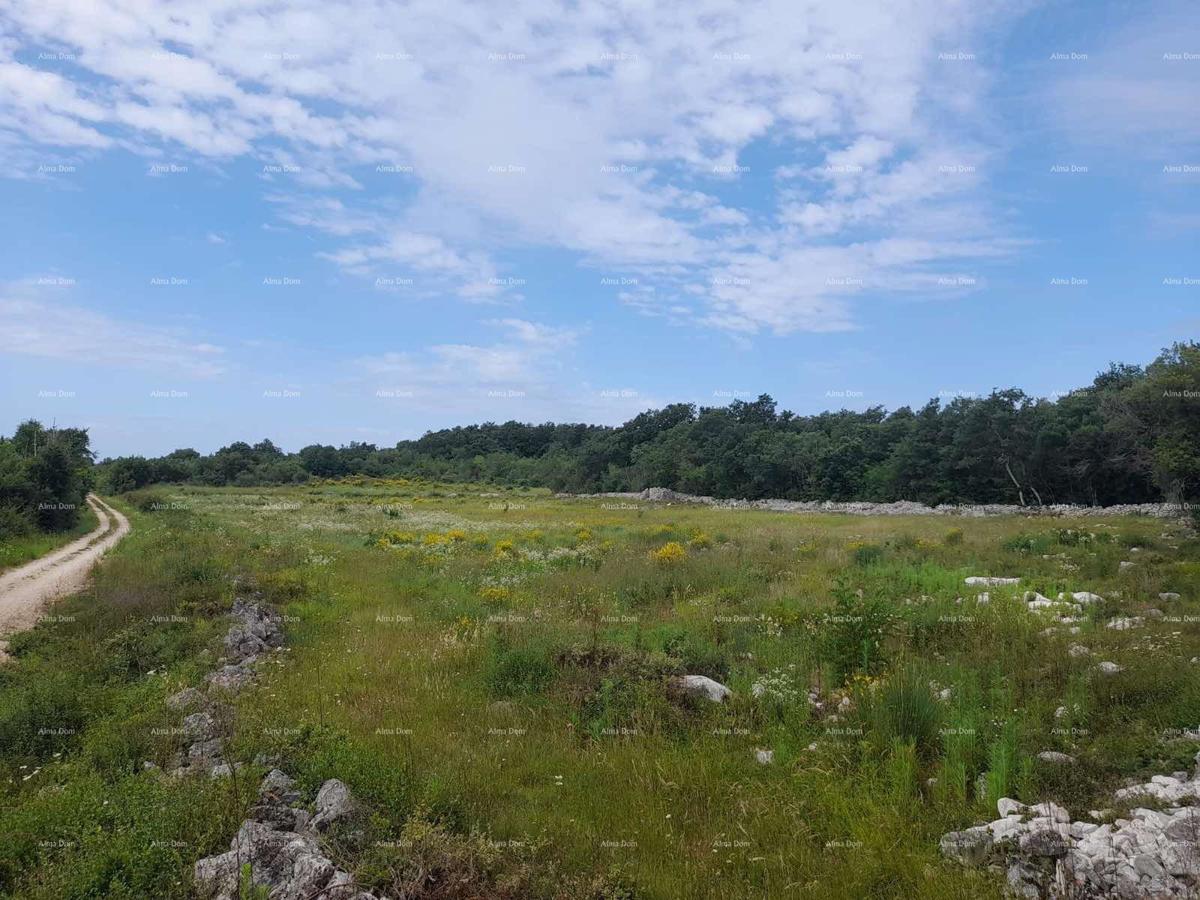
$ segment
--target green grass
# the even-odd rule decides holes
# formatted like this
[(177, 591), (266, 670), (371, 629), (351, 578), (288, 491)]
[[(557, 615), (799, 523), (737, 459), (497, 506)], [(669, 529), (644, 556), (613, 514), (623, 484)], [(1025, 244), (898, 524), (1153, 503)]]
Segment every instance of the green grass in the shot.
[[(20, 664), (0, 676), (0, 766), (39, 765), (65, 787), (100, 782), (164, 831), (185, 834), (177, 854), (144, 874), (131, 847), (147, 835), (132, 824), (108, 889), (185, 891), (189, 862), (228, 843), (245, 798), (232, 788), (198, 784), (158, 791), (139, 761), (164, 759), (171, 749), (146, 738), (149, 723), (174, 721), (160, 707), (166, 692), (200, 680), (224, 626), (211, 618), (231, 601), (235, 574), (252, 580), (285, 614), (289, 645), (238, 704), (231, 741), (240, 760), (272, 752), (309, 792), (330, 776), (344, 779), (374, 812), (364, 831), (334, 847), (338, 861), (383, 892), (433, 896), (423, 871), (468, 897), (1000, 897), (1002, 876), (967, 871), (939, 860), (939, 835), (989, 816), (998, 792), (1026, 800), (1054, 799), (1083, 814), (1125, 777), (1177, 770), (1197, 746), (1164, 738), (1200, 720), (1200, 689), (1192, 657), (1200, 654), (1198, 543), (1177, 526), (1153, 521), (867, 518), (556, 500), (545, 491), (363, 481), (278, 489), (172, 489), (158, 509), (135, 514), (134, 533), (106, 564), (93, 595), (73, 605), (77, 622), (42, 627), (14, 643)], [(1143, 629), (1117, 632), (1087, 618), (1079, 635), (1051, 634), (1019, 599), (1025, 591), (1091, 590), (1106, 596), (1104, 615), (1137, 614), (1169, 589), (1184, 597)], [(0, 892), (43, 897), (99, 862), (71, 867), (70, 855), (25, 851), (6, 870), (0, 850)], [(55, 835), (60, 810), (19, 779), (8, 787), (0, 829)], [(718, 678), (735, 692), (722, 707), (675, 694), (669, 678), (686, 671)], [(962, 580), (973, 574), (1023, 576), (1021, 587), (992, 589), (986, 606)], [(1038, 768), (1035, 756), (1059, 748), (1080, 760), (1068, 773)], [(1100, 679), (1091, 667), (1101, 657), (1126, 666), (1120, 677)], [(39, 723), (66, 721), (74, 734), (47, 737)], [(1072, 640), (1094, 647), (1091, 661), (1066, 654)], [(1142, 547), (1136, 568), (1117, 572), (1132, 546)], [(149, 620), (168, 609), (184, 621), (167, 626)], [(775, 750), (771, 766), (757, 765), (754, 748)], [(809, 709), (809, 690), (818, 692), (824, 711)], [(654, 554), (673, 541), (684, 551)]]
[(85, 505), (80, 512), (78, 521), (74, 527), (66, 531), (49, 533), (36, 531), (21, 536), (8, 538), (0, 543), (0, 572), (38, 558), (83, 536), (97, 527), (98, 519), (90, 506)]

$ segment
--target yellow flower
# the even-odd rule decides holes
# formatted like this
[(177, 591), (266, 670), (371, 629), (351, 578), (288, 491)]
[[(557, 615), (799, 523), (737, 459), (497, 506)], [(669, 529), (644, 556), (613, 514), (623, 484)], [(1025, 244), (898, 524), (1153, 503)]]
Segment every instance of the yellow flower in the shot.
[(578, 541), (583, 542), (589, 541), (593, 539), (593, 534), (588, 528), (581, 528), (576, 531), (575, 536)]
[(510, 589), (503, 587), (489, 586), (483, 588), (479, 591), (479, 595), (483, 600), (491, 602), (499, 602), (504, 601), (510, 598), (512, 594)]
[(453, 529), (446, 532), (446, 538), (452, 542), (462, 542), (466, 540), (467, 536), (466, 531), (459, 529)]
[(667, 543), (658, 549), (650, 553), (650, 556), (653, 561), (660, 564), (669, 565), (675, 564), (684, 560), (687, 556), (687, 552), (683, 545), (678, 542), (673, 541)]

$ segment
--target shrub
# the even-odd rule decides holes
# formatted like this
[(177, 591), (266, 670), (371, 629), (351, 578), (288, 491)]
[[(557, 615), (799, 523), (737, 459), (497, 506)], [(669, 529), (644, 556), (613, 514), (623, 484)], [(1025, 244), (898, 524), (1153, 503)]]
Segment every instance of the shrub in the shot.
[(687, 552), (683, 545), (675, 541), (671, 541), (656, 550), (650, 552), (650, 558), (656, 563), (663, 565), (672, 565), (683, 561), (687, 556)]
[(883, 559), (884, 553), (883, 547), (873, 544), (854, 543), (851, 546), (853, 550), (853, 560), (856, 565), (865, 567), (879, 563)]
[(18, 509), (11, 506), (0, 506), (0, 540), (5, 540), (23, 536), (29, 533), (32, 529), (32, 523), (29, 518)]
[(944, 544), (948, 546), (957, 546), (962, 544), (964, 539), (964, 531), (960, 528), (952, 528), (945, 533), (944, 540)]
[(883, 664), (883, 645), (892, 621), (892, 614), (887, 604), (879, 598), (865, 599), (861, 592), (852, 592), (840, 585), (835, 591), (834, 611), (826, 616), (819, 624), (819, 638), (823, 660), (832, 665), (836, 677), (843, 679), (854, 671), (876, 672)]

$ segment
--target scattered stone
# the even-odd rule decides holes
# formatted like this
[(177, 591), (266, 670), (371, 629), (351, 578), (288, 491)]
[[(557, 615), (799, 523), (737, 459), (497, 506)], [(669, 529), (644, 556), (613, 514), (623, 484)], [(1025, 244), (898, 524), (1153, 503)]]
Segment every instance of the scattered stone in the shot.
[(1068, 597), (1078, 603), (1088, 605), (1104, 602), (1104, 598), (1097, 594), (1085, 591), (1073, 592), (1069, 594), (1059, 593), (1058, 598), (1062, 600)]
[(1181, 594), (1174, 592), (1163, 592), (1158, 594), (1159, 600), (1166, 602), (1181, 600)]
[(312, 821), (312, 826), (319, 831), (327, 829), (330, 825), (350, 817), (355, 810), (356, 804), (348, 787), (338, 779), (330, 779), (323, 784), (318, 793), (315, 805), (316, 811)]
[(1068, 655), (1074, 658), (1079, 658), (1090, 655), (1091, 653), (1090, 649), (1083, 645), (1077, 643), (1073, 643), (1068, 648)]
[(683, 675), (674, 679), (674, 684), (687, 694), (695, 696), (702, 696), (711, 701), (720, 703), (732, 695), (732, 691), (722, 684), (706, 676), (700, 675)]
[(165, 703), (168, 708), (178, 711), (192, 707), (203, 705), (205, 699), (203, 694), (197, 689), (193, 687), (188, 687), (172, 695), (166, 699)]
[(1134, 566), (1135, 564), (1130, 561), (1119, 561), (1119, 571), (1125, 571)]
[(756, 748), (754, 752), (756, 760), (760, 765), (768, 765), (772, 763), (774, 756), (774, 751), (766, 749)]
[(982, 586), (997, 586), (1014, 585), (1019, 583), (1020, 578), (984, 576), (973, 576), (965, 578), (965, 584), (969, 586), (979, 585)]
[(186, 736), (194, 740), (205, 740), (213, 738), (216, 734), (217, 728), (216, 722), (211, 714), (206, 711), (202, 711), (189, 715), (184, 718), (182, 727)]
[(975, 866), (981, 864), (987, 857), (993, 843), (989, 830), (985, 827), (974, 827), (963, 831), (946, 833), (940, 840), (940, 848), (943, 856), (967, 866)]
[(1103, 661), (1099, 663), (1098, 667), (1101, 672), (1106, 675), (1114, 675), (1124, 670), (1123, 667), (1111, 661)]
[(250, 669), (237, 665), (227, 665), (220, 669), (211, 673), (206, 677), (206, 681), (212, 688), (231, 693), (236, 693), (254, 680), (254, 674)]
[(1120, 617), (1114, 619), (1107, 623), (1106, 627), (1113, 630), (1128, 630), (1133, 628), (1140, 627), (1145, 623), (1143, 617)]
[(1067, 754), (1056, 751), (1042, 751), (1037, 754), (1037, 758), (1044, 762), (1055, 764), (1073, 764), (1076, 762), (1075, 758)]

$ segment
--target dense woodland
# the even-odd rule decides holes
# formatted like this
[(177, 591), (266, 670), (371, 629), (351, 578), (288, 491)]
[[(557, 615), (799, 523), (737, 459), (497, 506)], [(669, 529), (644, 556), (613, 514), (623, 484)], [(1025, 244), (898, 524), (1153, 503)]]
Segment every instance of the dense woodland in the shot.
[(106, 461), (103, 467), (111, 490), (122, 491), (158, 482), (218, 485), (265, 485), (303, 482), (311, 477), (402, 476), (544, 487), (571, 492), (630, 491), (656, 486), (721, 497), (894, 501), (1112, 504), (1164, 500), (1191, 501), (1200, 493), (1200, 342), (1176, 343), (1147, 366), (1113, 364), (1088, 386), (1052, 400), (1034, 398), (1017, 389), (997, 390), (985, 397), (958, 397), (944, 404), (934, 399), (917, 409), (842, 411), (803, 416), (780, 410), (769, 395), (716, 408), (680, 403), (641, 414), (622, 425), (488, 423), (436, 431), (387, 449), (357, 442), (341, 447), (313, 445), (288, 455), (267, 439), (253, 445), (237, 442), (206, 456), (188, 448), (157, 459), (127, 457)]
[(48, 532), (66, 531), (75, 525), (91, 484), (93, 455), (90, 450), (87, 430), (77, 428), (45, 428), (39, 422), (31, 420), (21, 424), (11, 438), (0, 437), (0, 540), (17, 537), (36, 530)]

